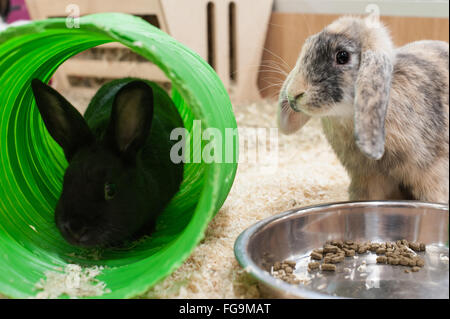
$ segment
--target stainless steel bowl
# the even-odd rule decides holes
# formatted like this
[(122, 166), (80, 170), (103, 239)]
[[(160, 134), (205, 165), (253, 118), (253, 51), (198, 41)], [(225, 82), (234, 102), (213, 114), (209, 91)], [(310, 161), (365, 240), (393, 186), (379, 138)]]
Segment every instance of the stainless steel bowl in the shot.
[[(447, 205), (409, 201), (370, 201), (366, 202), (349, 202), (328, 204), (291, 210), (258, 222), (243, 232), (235, 242), (235, 255), (241, 266), (261, 282), (260, 288), (265, 297), (294, 298), (449, 298), (449, 270), (448, 261), (449, 221), (449, 209)], [(325, 241), (333, 239), (382, 242), (404, 239), (427, 243), (427, 251), (423, 255), (425, 266), (418, 272), (404, 273), (407, 267), (376, 264), (376, 255), (372, 253), (345, 258), (344, 263), (339, 264), (335, 273), (316, 272), (308, 273), (309, 255), (313, 249), (321, 247)], [(306, 281), (300, 285), (289, 284), (271, 276), (271, 267), (275, 261), (292, 260), (298, 262), (294, 273)]]

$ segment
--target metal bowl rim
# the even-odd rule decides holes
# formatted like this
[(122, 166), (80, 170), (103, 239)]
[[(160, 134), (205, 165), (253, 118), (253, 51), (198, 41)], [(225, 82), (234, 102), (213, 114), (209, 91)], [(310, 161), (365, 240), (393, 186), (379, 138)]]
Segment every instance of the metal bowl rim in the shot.
[(272, 276), (266, 271), (262, 269), (254, 263), (247, 252), (248, 243), (257, 232), (266, 226), (274, 222), (288, 217), (304, 215), (313, 212), (321, 211), (326, 208), (334, 207), (338, 208), (349, 207), (378, 207), (376, 206), (430, 208), (438, 210), (449, 210), (448, 204), (426, 202), (406, 200), (387, 201), (375, 200), (373, 201), (346, 201), (307, 206), (293, 209), (266, 218), (257, 222), (243, 231), (236, 240), (234, 246), (234, 253), (236, 258), (239, 263), (247, 272), (266, 285), (277, 291), (282, 290), (290, 295), (303, 298), (326, 299), (351, 299), (346, 297), (332, 296), (305, 289), (300, 286), (296, 287)]

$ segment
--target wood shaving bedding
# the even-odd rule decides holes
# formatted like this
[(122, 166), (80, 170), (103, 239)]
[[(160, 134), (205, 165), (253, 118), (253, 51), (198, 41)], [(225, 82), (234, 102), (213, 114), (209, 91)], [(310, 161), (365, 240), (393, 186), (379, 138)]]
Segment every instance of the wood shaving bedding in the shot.
[(34, 298), (39, 299), (53, 299), (62, 296), (67, 296), (70, 298), (75, 298), (93, 296), (100, 296), (106, 293), (110, 292), (105, 283), (95, 278), (102, 273), (103, 267), (94, 266), (89, 268), (84, 268), (76, 264), (69, 264), (64, 268), (64, 272), (58, 271), (49, 271), (45, 272), (46, 279), (42, 279), (35, 285), (35, 289), (39, 291)]
[[(158, 298), (262, 298), (256, 281), (247, 274), (239, 265), (234, 256), (233, 248), (234, 242), (241, 232), (258, 221), (293, 208), (323, 203), (348, 200), (347, 190), (349, 183), (349, 178), (327, 142), (321, 128), (320, 121), (313, 119), (297, 134), (291, 136), (279, 135), (279, 162), (276, 170), (270, 170), (253, 163), (243, 163), (239, 165), (235, 181), (226, 202), (207, 228), (205, 237), (185, 263), (167, 278), (155, 286), (141, 297)], [(239, 127), (276, 127), (276, 103), (263, 102), (245, 106), (234, 106), (235, 114)]]

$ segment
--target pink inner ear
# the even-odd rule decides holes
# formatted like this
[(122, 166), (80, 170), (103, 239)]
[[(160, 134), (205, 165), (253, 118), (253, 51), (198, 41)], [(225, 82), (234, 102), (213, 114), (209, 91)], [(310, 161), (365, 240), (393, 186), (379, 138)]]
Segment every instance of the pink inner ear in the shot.
[(282, 133), (287, 134), (291, 134), (296, 132), (306, 124), (311, 117), (301, 112), (296, 112), (289, 107), (289, 102), (286, 100), (281, 102), (278, 111), (278, 125)]
[(133, 140), (137, 137), (138, 133), (135, 128), (139, 125), (136, 118), (130, 117), (128, 121), (128, 122), (123, 121), (118, 124), (117, 128), (117, 132), (120, 132), (118, 137), (117, 135), (117, 141), (120, 151), (125, 151), (129, 146)]
[[(118, 110), (118, 120), (116, 128), (117, 136), (116, 136), (118, 147), (121, 152), (125, 151), (138, 135), (140, 133), (140, 129), (142, 125), (141, 120), (142, 122), (141, 116), (138, 111), (138, 108), (134, 107), (124, 107), (119, 109)], [(139, 98), (134, 96), (128, 101), (129, 105), (137, 104), (139, 102), (133, 100)]]

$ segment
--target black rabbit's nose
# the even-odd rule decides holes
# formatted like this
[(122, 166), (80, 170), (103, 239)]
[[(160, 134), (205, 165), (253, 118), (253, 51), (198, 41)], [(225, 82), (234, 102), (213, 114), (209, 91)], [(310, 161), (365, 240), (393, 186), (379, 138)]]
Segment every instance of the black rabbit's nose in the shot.
[(68, 234), (74, 239), (78, 241), (83, 238), (83, 237), (87, 232), (87, 227), (82, 224), (84, 223), (76, 221), (72, 221), (70, 222), (66, 222), (62, 225), (64, 229), (64, 231)]

